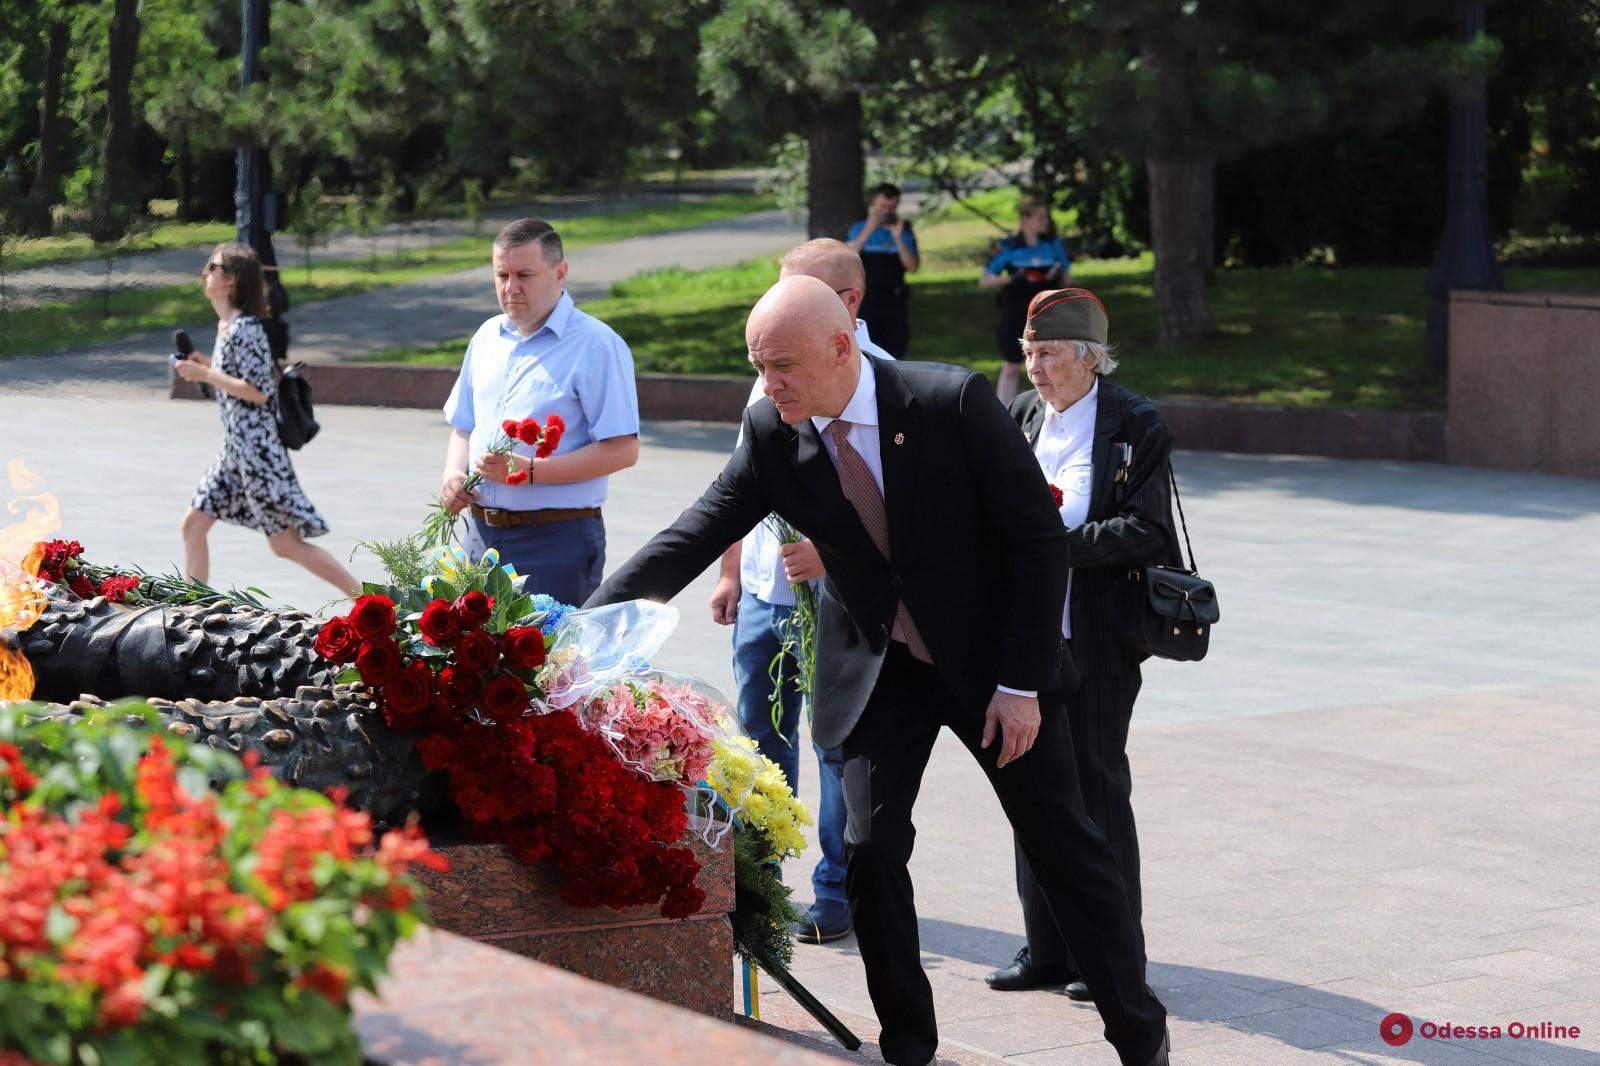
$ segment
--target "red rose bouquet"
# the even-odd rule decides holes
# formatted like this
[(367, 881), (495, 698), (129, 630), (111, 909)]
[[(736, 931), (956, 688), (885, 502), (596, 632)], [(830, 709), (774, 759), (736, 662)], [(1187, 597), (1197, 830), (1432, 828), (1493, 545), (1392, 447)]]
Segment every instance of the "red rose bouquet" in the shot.
[[(29, 721), (26, 705), (0, 710), (0, 1003), (27, 1006), (0, 1011), (0, 1045), (40, 1064), (115, 1063), (119, 1066), (162, 1066), (174, 1062), (258, 1062), (290, 1054), (319, 1063), (361, 1063), (346, 997), (352, 989), (374, 989), (393, 947), (426, 919), (411, 868), (444, 866), (413, 826), (375, 838), (368, 816), (308, 790), (286, 787), (262, 771), (247, 775), (233, 756), (202, 745), (168, 745), (153, 728), (135, 729), (121, 723), (128, 714), (156, 717), (146, 707), (124, 705), (87, 722)], [(229, 782), (217, 793), (206, 786), (209, 779)]]
[[(571, 609), (523, 591), (523, 579), (512, 576), (493, 552), (472, 564), (459, 549), (434, 551), (434, 572), (413, 588), (369, 585), (348, 614), (328, 620), (315, 640), (319, 655), (348, 667), (340, 680), (362, 680), (372, 689), (390, 727), (422, 734), (417, 745), (426, 767), (447, 774), (449, 792), (476, 838), (501, 844), (526, 862), (550, 861), (561, 873), (563, 899), (578, 906), (658, 905), (666, 917), (685, 917), (699, 909), (704, 896), (695, 884), (699, 866), (690, 850), (677, 846), (688, 824), (684, 792), (672, 783), (651, 779), (620, 761), (605, 739), (588, 730), (574, 711), (549, 711), (542, 682), (551, 646), (546, 629)], [(683, 738), (678, 770), (702, 776), (710, 755), (709, 740), (696, 747)]]
[[(498, 456), (508, 455), (520, 446), (534, 447), (536, 459), (547, 457), (555, 451), (564, 433), (564, 422), (559, 415), (551, 414), (543, 426), (534, 418), (503, 421), (499, 435), (486, 453)], [(459, 514), (448, 509), (441, 503), (432, 504), (423, 528), (417, 536), (424, 547), (446, 547), (455, 539)], [(475, 471), (467, 475), (462, 489), (469, 494), (483, 481), (482, 475)], [(511, 474), (507, 478), (509, 484), (523, 484), (529, 479), (524, 468)]]

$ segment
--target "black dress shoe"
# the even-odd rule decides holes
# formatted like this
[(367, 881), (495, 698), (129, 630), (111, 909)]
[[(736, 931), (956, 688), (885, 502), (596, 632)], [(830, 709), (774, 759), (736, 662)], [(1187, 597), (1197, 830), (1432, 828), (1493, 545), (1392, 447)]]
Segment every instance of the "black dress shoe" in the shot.
[(1163, 1041), (1154, 1054), (1143, 1066), (1170, 1066), (1170, 1029), (1164, 1029)]
[(1033, 965), (1030, 950), (1025, 944), (1018, 952), (1012, 965), (993, 971), (984, 978), (991, 989), (999, 991), (1028, 990), (1071, 982), (1078, 979), (1078, 975), (1064, 965)]
[(839, 940), (849, 935), (853, 930), (851, 916), (847, 906), (843, 904), (815, 903), (807, 911), (806, 919), (794, 924), (793, 928), (797, 942), (821, 944)]
[(1093, 998), (1086, 983), (1081, 980), (1074, 980), (1067, 983), (1063, 989), (1061, 994), (1076, 1002), (1092, 1002)]

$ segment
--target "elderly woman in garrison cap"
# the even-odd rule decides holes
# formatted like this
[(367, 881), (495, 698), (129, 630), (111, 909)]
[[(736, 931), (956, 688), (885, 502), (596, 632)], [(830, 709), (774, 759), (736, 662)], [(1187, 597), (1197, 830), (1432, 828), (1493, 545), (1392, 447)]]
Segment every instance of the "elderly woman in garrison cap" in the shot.
[[(1171, 521), (1168, 470), (1171, 442), (1169, 431), (1154, 403), (1107, 380), (1118, 364), (1108, 340), (1108, 317), (1102, 302), (1088, 289), (1071, 288), (1043, 291), (1030, 301), (1021, 347), (1031, 390), (1018, 395), (1010, 408), (1058, 498), (1062, 519), (1070, 532), (1071, 573), (1061, 631), (1083, 681), (1075, 691), (1040, 694), (1041, 702), (1065, 703), (1087, 812), (1106, 835), (1126, 885), (1135, 922), (1141, 915), (1139, 855), (1131, 802), (1131, 776), (1125, 749), (1132, 710), (1141, 685), (1140, 657), (1118, 641), (1113, 608), (1127, 571), (1154, 563), (1179, 562)], [(1016, 854), (1018, 888), (1028, 938), (1011, 965), (988, 974), (989, 986), (1005, 991), (1064, 984), (1071, 999), (1091, 998), (1019, 847)]]

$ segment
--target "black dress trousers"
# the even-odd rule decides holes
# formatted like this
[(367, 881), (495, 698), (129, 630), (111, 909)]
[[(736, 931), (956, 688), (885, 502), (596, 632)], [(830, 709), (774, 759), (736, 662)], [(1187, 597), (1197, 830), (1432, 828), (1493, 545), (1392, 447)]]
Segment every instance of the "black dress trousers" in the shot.
[[(1126, 747), (1133, 708), (1143, 681), (1137, 666), (1127, 672), (1109, 675), (1088, 675), (1066, 700), (1080, 793), (1089, 816), (1105, 835), (1127, 891), (1130, 911), (1139, 933), (1141, 967), (1144, 961), (1139, 849), (1131, 800), (1132, 782)], [(1016, 843), (1016, 875), (1031, 960), (1035, 965), (1064, 967), (1070, 971), (1080, 972), (1052, 913), (1047, 893), (1034, 876), (1019, 838)]]
[(1124, 1063), (1142, 1066), (1163, 1042), (1166, 1010), (1145, 985), (1139, 932), (1107, 841), (1083, 808), (1068, 725), (1062, 707), (1042, 704), (1041, 731), (1032, 749), (1003, 769), (995, 768), (1001, 744), (981, 749), (983, 718), (955, 705), (934, 667), (915, 661), (902, 644), (894, 642), (861, 719), (843, 744), (848, 895), (870, 994), (881, 1025), (880, 1045), (887, 1063), (922, 1065), (934, 1055), (938, 1042), (931, 987), (921, 966), (918, 927), (908, 866), (914, 839), (911, 811), (940, 726), (949, 726), (983, 767), (1093, 995), (1105, 1025), (1105, 1035)]

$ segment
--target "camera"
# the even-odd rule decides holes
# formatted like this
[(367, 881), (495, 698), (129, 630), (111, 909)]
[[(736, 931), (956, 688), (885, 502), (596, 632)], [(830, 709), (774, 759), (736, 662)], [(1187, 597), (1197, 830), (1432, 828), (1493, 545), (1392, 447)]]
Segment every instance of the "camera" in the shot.
[(884, 225), (894, 225), (898, 220), (898, 216), (897, 212), (889, 212), (882, 217), (881, 224)]

